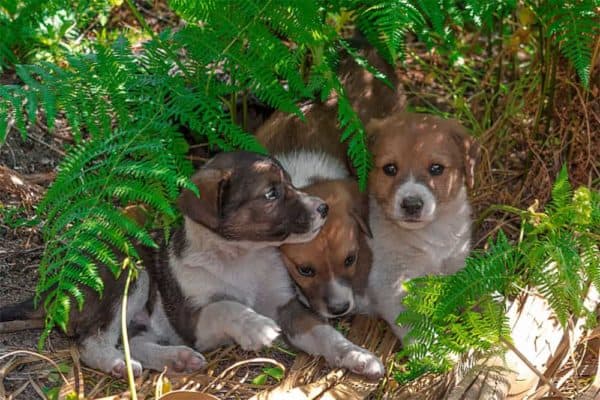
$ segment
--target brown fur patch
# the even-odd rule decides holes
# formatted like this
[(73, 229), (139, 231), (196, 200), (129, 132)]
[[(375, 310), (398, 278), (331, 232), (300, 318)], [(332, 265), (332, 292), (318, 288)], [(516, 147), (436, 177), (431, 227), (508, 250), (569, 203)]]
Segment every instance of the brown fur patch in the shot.
[[(341, 144), (339, 140), (341, 133), (338, 125), (337, 112), (338, 107), (337, 98), (333, 97), (324, 102), (307, 104), (301, 108), (305, 116), (305, 121), (301, 121), (298, 117), (280, 112), (275, 112), (259, 129), (256, 135), (258, 140), (269, 149), (272, 154), (286, 153), (295, 149), (317, 150), (325, 152), (350, 165), (347, 156), (347, 142)], [(345, 57), (340, 63), (339, 74), (350, 102), (365, 125), (371, 118), (378, 118), (398, 112), (404, 108), (405, 102), (394, 69), (379, 56), (374, 49), (366, 49), (361, 51), (362, 55), (375, 67), (386, 74), (396, 91), (387, 86), (361, 67), (357, 65), (351, 57)]]

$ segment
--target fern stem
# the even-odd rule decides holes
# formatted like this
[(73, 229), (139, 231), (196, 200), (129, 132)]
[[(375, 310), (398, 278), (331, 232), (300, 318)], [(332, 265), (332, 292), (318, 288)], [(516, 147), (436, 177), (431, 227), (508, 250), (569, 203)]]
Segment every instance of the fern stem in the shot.
[(242, 96), (242, 125), (244, 130), (248, 131), (248, 93), (244, 92)]
[(122, 265), (128, 269), (126, 282), (123, 295), (121, 314), (121, 325), (123, 348), (126, 363), (128, 383), (131, 395), (131, 400), (137, 400), (137, 396), (131, 361), (131, 358), (127, 330), (127, 306), (128, 292), (134, 267), (130, 265), (127, 258)]
[(546, 141), (551, 137), (547, 134), (549, 130), (554, 105), (554, 101), (556, 82), (557, 66), (559, 57), (558, 50), (559, 52), (558, 46), (554, 46), (552, 51), (550, 55), (551, 59), (550, 74), (547, 91), (546, 99), (547, 101), (545, 105), (546, 107), (545, 112), (546, 116), (544, 132), (546, 135)]

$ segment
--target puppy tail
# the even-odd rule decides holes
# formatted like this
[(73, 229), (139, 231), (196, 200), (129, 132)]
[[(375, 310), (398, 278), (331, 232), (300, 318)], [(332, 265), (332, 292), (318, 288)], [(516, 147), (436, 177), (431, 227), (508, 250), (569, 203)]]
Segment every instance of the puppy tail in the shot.
[(0, 308), (0, 322), (12, 321), (17, 320), (40, 320), (44, 318), (44, 313), (42, 307), (34, 308), (34, 302), (33, 297), (19, 303), (13, 304), (8, 305)]

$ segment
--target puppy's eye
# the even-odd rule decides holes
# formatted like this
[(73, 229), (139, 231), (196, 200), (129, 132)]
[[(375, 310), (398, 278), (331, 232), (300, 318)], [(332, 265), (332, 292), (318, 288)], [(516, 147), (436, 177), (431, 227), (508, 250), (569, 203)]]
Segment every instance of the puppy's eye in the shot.
[(344, 260), (344, 264), (347, 268), (353, 265), (356, 260), (356, 256), (353, 254), (351, 255), (350, 255)]
[(429, 170), (430, 175), (434, 176), (438, 176), (442, 174), (444, 170), (444, 166), (443, 166), (440, 164), (435, 163), (430, 165)]
[(264, 195), (266, 200), (270, 201), (277, 200), (280, 196), (280, 192), (278, 188), (276, 187), (271, 187)]
[(307, 277), (311, 277), (315, 276), (315, 269), (308, 265), (299, 265), (297, 268), (297, 269), (300, 274), (301, 275)]
[(397, 173), (397, 166), (391, 163), (383, 166), (383, 169), (384, 173), (388, 176), (395, 176)]

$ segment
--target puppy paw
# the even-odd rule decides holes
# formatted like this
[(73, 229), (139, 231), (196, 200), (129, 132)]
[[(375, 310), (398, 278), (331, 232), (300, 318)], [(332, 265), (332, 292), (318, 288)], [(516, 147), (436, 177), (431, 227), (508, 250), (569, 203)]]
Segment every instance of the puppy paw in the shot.
[(178, 348), (176, 351), (174, 360), (172, 362), (172, 367), (175, 372), (193, 372), (197, 371), (201, 369), (206, 365), (206, 361), (203, 355), (186, 346), (178, 346)]
[[(110, 372), (114, 377), (120, 378), (127, 379), (127, 370), (125, 361), (122, 359), (117, 359), (114, 363)], [(132, 368), (134, 377), (138, 377), (142, 375), (143, 369), (141, 363), (135, 360), (131, 360)]]
[(272, 344), (275, 339), (280, 335), (281, 331), (279, 326), (271, 319), (257, 314), (252, 318), (245, 321), (242, 325), (240, 335), (236, 340), (243, 349), (249, 351), (257, 351)]
[(385, 367), (378, 357), (368, 351), (361, 348), (355, 348), (348, 351), (340, 361), (340, 366), (346, 368), (354, 373), (358, 374), (372, 380), (376, 380), (382, 378), (385, 373)]

